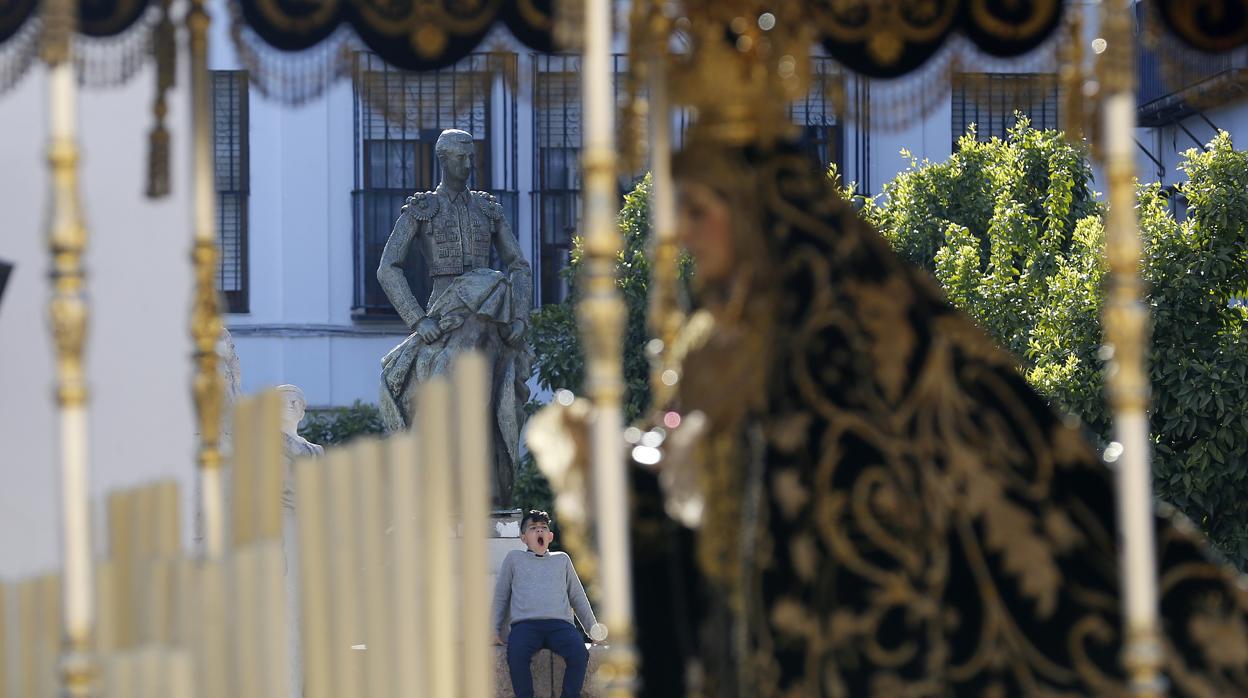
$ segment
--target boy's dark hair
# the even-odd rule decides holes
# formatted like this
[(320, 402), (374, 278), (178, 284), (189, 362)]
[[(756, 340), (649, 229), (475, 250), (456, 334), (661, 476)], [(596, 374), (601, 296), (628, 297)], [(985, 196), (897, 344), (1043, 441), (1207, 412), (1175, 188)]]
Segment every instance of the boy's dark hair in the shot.
[(541, 522), (551, 525), (551, 517), (546, 511), (530, 510), (522, 518), (520, 524), (520, 529), (522, 534), (530, 522)]

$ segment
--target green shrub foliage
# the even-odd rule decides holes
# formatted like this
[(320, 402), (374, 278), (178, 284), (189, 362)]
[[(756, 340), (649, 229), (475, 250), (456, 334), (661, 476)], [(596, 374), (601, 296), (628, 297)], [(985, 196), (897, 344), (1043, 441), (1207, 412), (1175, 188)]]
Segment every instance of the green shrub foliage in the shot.
[(341, 407), (309, 412), (299, 432), (302, 437), (313, 443), (327, 446), (344, 443), (358, 436), (368, 434), (380, 434), (384, 432), (384, 424), (377, 406), (357, 400), (349, 407)]
[[(615, 266), (618, 286), (627, 305), (627, 321), (624, 337), (625, 420), (630, 421), (638, 417), (650, 398), (649, 365), (645, 350), (648, 335), (646, 321), (650, 267), (647, 252), (650, 231), (649, 202), (651, 179), (647, 174), (625, 197), (618, 221), (623, 245)], [(579, 238), (574, 241), (570, 264), (564, 271), (570, 281), (571, 293), (563, 302), (544, 306), (533, 315), (531, 338), (535, 356), (534, 364), (539, 384), (549, 390), (567, 389), (583, 395), (584, 358), (576, 317), (575, 304), (579, 296), (576, 280), (581, 264), (582, 250)]]

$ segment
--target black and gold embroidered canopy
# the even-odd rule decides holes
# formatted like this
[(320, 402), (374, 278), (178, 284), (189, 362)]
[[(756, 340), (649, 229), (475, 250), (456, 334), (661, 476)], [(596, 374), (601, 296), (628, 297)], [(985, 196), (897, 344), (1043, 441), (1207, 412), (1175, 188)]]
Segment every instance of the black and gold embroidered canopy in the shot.
[[(270, 46), (287, 52), (313, 48), (345, 23), (355, 30), (369, 48), (397, 67), (413, 70), (432, 70), (451, 64), (476, 48), (497, 22), (504, 24), (525, 45), (542, 52), (553, 51), (554, 0), (234, 0), (246, 24)], [(874, 77), (897, 77), (919, 68), (954, 34), (959, 32), (988, 54), (1003, 56), (1019, 55), (1041, 44), (1058, 27), (1066, 0), (891, 0), (883, 3), (864, 0), (804, 0), (825, 49), (851, 70)], [(1244, 0), (1147, 0), (1169, 31), (1195, 50), (1216, 52), (1248, 45), (1248, 1)], [(79, 32), (89, 37), (117, 36), (144, 15), (150, 0), (80, 0)], [(14, 36), (36, 12), (38, 0), (0, 0), (0, 46)]]
[(149, 0), (79, 0), (78, 32), (90, 37), (108, 37), (118, 35), (136, 23), (146, 12), (149, 5)]
[(17, 33), (34, 12), (37, 6), (37, 0), (0, 0), (0, 44), (4, 43)]
[(301, 51), (312, 47), (330, 35), (341, 24), (350, 25), (370, 49), (394, 66), (416, 71), (437, 69), (451, 64), (473, 52), (498, 21), (506, 25), (517, 39), (534, 50), (552, 52), (553, 9), (550, 0), (236, 0), (244, 20), (267, 44), (284, 51)]
[(1189, 0), (1146, 0), (1146, 5), (1152, 5), (1167, 30), (1193, 49), (1211, 53), (1228, 51), (1248, 44), (1248, 0), (1206, 0), (1200, 3)]
[[(117, 36), (135, 24), (145, 13), (150, 4), (148, 0), (79, 0), (78, 31), (85, 36), (101, 38)], [(34, 17), (39, 5), (38, 0), (0, 0), (0, 45), (17, 34), (27, 21)]]
[[(351, 25), (367, 46), (395, 66), (411, 70), (429, 70), (449, 65), (474, 50), (496, 23), (501, 22), (525, 45), (542, 52), (553, 51), (553, 0), (236, 0), (246, 23), (268, 44), (285, 52), (309, 49), (327, 37), (341, 24)], [(963, 35), (988, 54), (1005, 57), (1026, 53), (1048, 39), (1060, 24), (1066, 0), (892, 0), (887, 2), (828, 0), (804, 0), (805, 10), (816, 26), (823, 48), (853, 71), (873, 77), (894, 78), (920, 68), (955, 32)], [(1151, 0), (1170, 31), (1196, 50), (1223, 51), (1248, 43), (1248, 3), (1243, 0), (1209, 0), (1200, 4), (1180, 0)], [(7, 0), (18, 4), (32, 0)]]
[(852, 70), (872, 77), (893, 78), (919, 68), (956, 32), (960, 32), (989, 54), (1005, 57), (1022, 54), (1038, 46), (1056, 30), (1062, 17), (1063, 0), (902, 0), (894, 2), (842, 2), (835, 0), (812, 0), (809, 4), (824, 47), (833, 57)]

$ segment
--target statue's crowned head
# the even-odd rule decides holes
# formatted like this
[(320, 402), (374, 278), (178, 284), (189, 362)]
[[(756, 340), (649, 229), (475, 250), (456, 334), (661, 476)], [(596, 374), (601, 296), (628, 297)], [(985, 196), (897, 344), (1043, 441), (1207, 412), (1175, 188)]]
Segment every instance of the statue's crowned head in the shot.
[(466, 181), (472, 170), (475, 147), (472, 135), (466, 131), (455, 129), (443, 130), (435, 144), (435, 154), (439, 161), (446, 176), (461, 181)]

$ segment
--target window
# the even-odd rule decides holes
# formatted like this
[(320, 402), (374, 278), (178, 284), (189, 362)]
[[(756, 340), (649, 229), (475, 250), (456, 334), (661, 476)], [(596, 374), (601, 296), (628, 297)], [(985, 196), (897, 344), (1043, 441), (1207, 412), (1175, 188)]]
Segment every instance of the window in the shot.
[[(579, 56), (534, 54), (534, 176), (535, 188), (533, 256), (536, 260), (536, 295), (541, 304), (558, 303), (566, 298), (569, 290), (563, 271), (567, 267), (573, 239), (578, 233), (581, 202), (581, 147), (582, 141), (581, 60)], [(814, 58), (814, 85), (808, 97), (790, 105), (790, 116), (800, 127), (799, 137), (804, 148), (822, 164), (841, 163), (843, 130), (832, 101), (843, 75), (830, 58)], [(616, 107), (622, 108), (627, 98), (623, 76), (627, 71), (627, 56), (618, 54), (613, 57)], [(678, 126), (673, 136), (676, 145), (683, 141), (690, 115), (688, 109), (678, 112)], [(622, 176), (618, 184), (623, 192), (631, 189), (645, 172), (644, 162), (641, 171)]]
[[(558, 303), (567, 297), (569, 287), (562, 273), (569, 261), (573, 238), (577, 235), (580, 218), (582, 177), (580, 160), (582, 140), (581, 57), (570, 55), (535, 55), (534, 60), (534, 187), (535, 191), (534, 222), (535, 294), (540, 304)], [(613, 55), (614, 87), (617, 108), (627, 97), (622, 76), (627, 70), (626, 55)], [(622, 177), (619, 185), (622, 190), (631, 188), (645, 171)]]
[(216, 215), (220, 256), (217, 282), (226, 304), (226, 311), (232, 313), (245, 313), (249, 311), (248, 283), (248, 203), (249, 192), (248, 86), (246, 73), (242, 71), (212, 71), (213, 153), (217, 199)]
[(568, 295), (568, 283), (561, 273), (568, 263), (573, 240), (579, 224), (581, 204), (580, 193), (582, 185), (580, 156), (582, 136), (581, 129), (580, 58), (569, 56), (535, 56), (534, 92), (535, 204), (535, 222), (536, 294), (540, 304), (560, 302)]
[(958, 140), (972, 124), (976, 125), (977, 141), (987, 141), (994, 137), (1003, 138), (1016, 121), (1015, 111), (1030, 117), (1032, 126), (1038, 129), (1060, 129), (1058, 82), (1055, 75), (1043, 73), (962, 73), (954, 75), (952, 95), (952, 138), (955, 150)]
[[(355, 117), (356, 165), (354, 199), (355, 283), (353, 310), (358, 317), (394, 318), (398, 317), (375, 277), (382, 252), (406, 198), (416, 192), (435, 189), (442, 174), (435, 153), (436, 140), (443, 129), (458, 128), (473, 134), (476, 146), (475, 169), (469, 187), (498, 195), (509, 221), (515, 222), (516, 201), (515, 98), (510, 86), (515, 84), (516, 58), (514, 54), (474, 54), (446, 69), (428, 73), (410, 73), (391, 68), (372, 53), (359, 53), (356, 60), (355, 81)], [(424, 260), (414, 253), (408, 260), (406, 275), (415, 295), (424, 305), (431, 291)]]
[(833, 95), (839, 92), (844, 75), (830, 57), (812, 57), (812, 88), (805, 98), (789, 105), (790, 119), (800, 127), (799, 137), (801, 146), (823, 167), (836, 163), (840, 172), (844, 174), (842, 158), (843, 146), (843, 129), (832, 100)]

